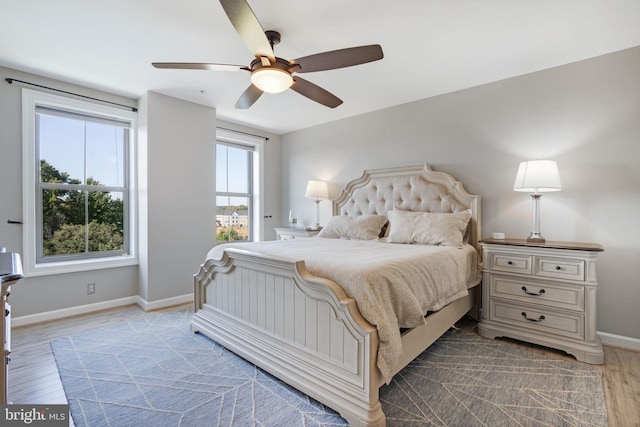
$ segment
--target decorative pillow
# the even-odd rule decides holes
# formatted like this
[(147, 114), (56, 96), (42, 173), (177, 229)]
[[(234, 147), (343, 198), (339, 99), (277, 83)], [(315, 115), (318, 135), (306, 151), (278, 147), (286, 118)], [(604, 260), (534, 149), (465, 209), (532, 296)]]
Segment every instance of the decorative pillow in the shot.
[(366, 240), (371, 240), (378, 239), (381, 232), (382, 228), (388, 221), (387, 217), (383, 215), (365, 215), (354, 217), (342, 215), (343, 216), (334, 216), (330, 219), (325, 227), (319, 232), (318, 237), (337, 239)]
[(387, 213), (389, 220), (389, 234), (388, 241), (395, 243), (417, 243), (435, 245), (462, 247), (465, 233), (471, 216), (471, 210), (454, 213), (443, 213), (415, 212), (399, 210), (392, 210)]

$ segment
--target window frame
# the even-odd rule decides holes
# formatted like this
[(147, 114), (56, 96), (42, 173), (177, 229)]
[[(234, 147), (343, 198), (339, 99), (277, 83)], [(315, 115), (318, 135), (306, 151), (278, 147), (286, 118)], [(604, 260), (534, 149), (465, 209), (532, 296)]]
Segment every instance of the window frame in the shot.
[[(23, 88), (22, 94), (23, 142), (23, 265), (25, 277), (65, 273), (134, 265), (138, 264), (137, 249), (137, 220), (136, 169), (135, 165), (137, 116), (134, 112), (118, 108)], [(38, 107), (67, 111), (71, 113), (129, 123), (128, 150), (124, 157), (126, 195), (125, 214), (128, 218), (124, 225), (125, 253), (106, 256), (98, 256), (90, 253), (57, 260), (52, 257), (44, 261), (40, 259), (42, 240), (41, 232), (37, 230), (41, 227), (42, 209), (41, 196), (38, 192), (42, 186), (39, 182), (39, 156), (36, 131), (37, 122), (36, 111)], [(109, 190), (110, 186), (105, 186), (104, 190)]]
[[(261, 219), (262, 219), (264, 210), (264, 202), (261, 196), (263, 193), (263, 164), (264, 158), (263, 154), (265, 139), (242, 132), (217, 127), (216, 132), (216, 139), (215, 144), (221, 143), (228, 146), (247, 147), (252, 157), (251, 161), (252, 163), (250, 172), (251, 186), (251, 197), (249, 209), (250, 227), (250, 234), (249, 241), (259, 241), (263, 240), (264, 232)], [(216, 184), (215, 188), (216, 206), (216, 219), (217, 217), (217, 199), (218, 193)], [(217, 245), (225, 242), (217, 242), (217, 236), (214, 237)]]
[[(246, 151), (246, 155), (248, 166), (247, 171), (247, 175), (248, 192), (220, 191), (217, 190), (217, 181), (216, 184), (216, 212), (217, 210), (217, 197), (238, 198), (245, 198), (248, 200), (247, 207), (248, 222), (249, 233), (246, 240), (240, 240), (243, 241), (253, 241), (254, 228), (253, 223), (254, 210), (253, 189), (254, 185), (253, 178), (253, 166), (254, 160), (253, 152), (255, 151), (254, 147), (244, 144), (240, 144), (222, 141), (217, 139), (216, 142), (216, 156), (218, 155), (217, 148), (219, 145)], [(227, 222), (230, 227), (233, 223), (232, 215), (227, 215), (230, 217)], [(216, 243), (219, 244), (232, 241), (218, 241), (216, 236)], [(229, 163), (227, 158), (226, 167), (227, 172), (229, 168)], [(227, 175), (227, 191), (229, 186), (228, 177), (228, 173)], [(217, 211), (216, 213), (216, 219), (218, 216)]]

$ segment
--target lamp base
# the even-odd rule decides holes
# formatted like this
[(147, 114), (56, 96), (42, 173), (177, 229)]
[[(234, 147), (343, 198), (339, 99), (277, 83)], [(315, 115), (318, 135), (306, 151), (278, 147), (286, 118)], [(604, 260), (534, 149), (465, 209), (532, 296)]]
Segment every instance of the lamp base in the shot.
[(540, 233), (533, 232), (526, 238), (527, 242), (538, 243), (545, 243), (545, 240)]

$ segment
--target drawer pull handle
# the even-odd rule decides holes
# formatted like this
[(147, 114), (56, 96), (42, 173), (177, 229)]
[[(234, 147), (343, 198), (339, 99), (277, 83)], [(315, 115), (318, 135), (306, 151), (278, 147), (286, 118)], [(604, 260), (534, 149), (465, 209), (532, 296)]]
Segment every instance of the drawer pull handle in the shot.
[(545, 318), (545, 316), (544, 315), (540, 315), (538, 319), (530, 318), (527, 316), (526, 312), (522, 312), (521, 314), (526, 320), (534, 322), (540, 322), (544, 320)]
[(528, 291), (526, 287), (524, 286), (523, 285), (521, 289), (528, 295), (535, 296), (539, 296), (543, 295), (546, 291), (543, 289), (542, 289), (537, 293), (532, 292)]
[(508, 265), (512, 265), (515, 264), (511, 261), (508, 261), (507, 263)]
[(562, 267), (561, 266), (557, 266), (556, 265), (555, 270), (558, 271), (562, 270)]

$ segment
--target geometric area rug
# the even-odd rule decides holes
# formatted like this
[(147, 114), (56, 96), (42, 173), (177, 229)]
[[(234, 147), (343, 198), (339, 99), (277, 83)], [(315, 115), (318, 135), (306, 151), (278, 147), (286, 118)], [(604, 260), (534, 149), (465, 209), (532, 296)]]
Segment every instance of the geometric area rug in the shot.
[[(204, 336), (190, 331), (191, 310), (185, 309), (109, 326), (73, 336), (56, 339), (51, 344), (75, 425), (127, 427), (214, 426), (344, 426), (348, 424), (337, 413), (285, 384)], [(581, 426), (598, 427), (608, 425), (601, 373), (585, 364), (550, 359), (545, 356), (502, 345), (498, 342), (449, 331), (381, 389), (381, 400), (388, 426)]]

